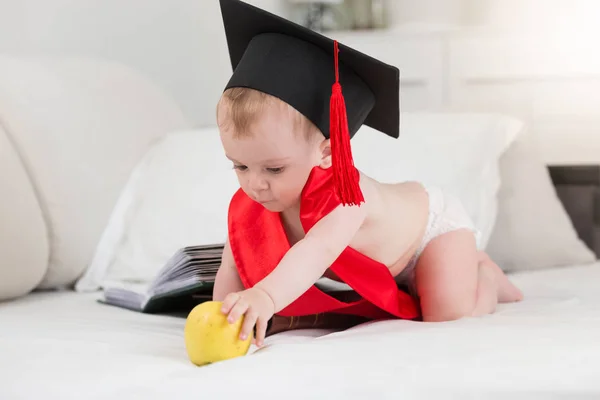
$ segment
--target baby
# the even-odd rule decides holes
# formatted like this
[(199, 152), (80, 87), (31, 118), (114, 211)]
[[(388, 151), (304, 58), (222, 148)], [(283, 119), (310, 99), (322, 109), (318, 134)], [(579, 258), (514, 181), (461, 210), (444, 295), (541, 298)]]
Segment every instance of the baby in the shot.
[[(327, 54), (291, 37), (294, 29), (306, 36), (301, 27), (286, 25), (285, 36), (260, 35), (245, 41), (248, 45), (236, 59), (239, 63), (233, 77), (217, 105), (217, 121), (224, 151), (235, 169), (241, 188), (230, 204), (229, 235), (215, 282), (213, 299), (223, 302), (222, 312), (233, 322), (244, 316), (240, 337), (244, 340), (256, 327), (256, 344), (262, 346), (268, 322), (274, 314), (286, 311), (289, 316), (312, 312), (337, 311), (378, 317), (381, 310), (398, 317), (421, 318), (425, 321), (445, 321), (494, 313), (497, 303), (519, 301), (523, 296), (485, 252), (477, 250), (478, 233), (458, 200), (433, 187), (426, 187), (417, 182), (383, 184), (362, 173), (357, 174), (360, 192), (364, 199), (355, 204), (342, 204), (330, 190), (339, 145), (327, 130), (333, 123), (334, 106), (323, 112), (312, 106), (331, 101), (331, 84), (314, 83), (315, 73), (325, 67), (335, 71), (334, 94), (339, 80), (343, 83), (348, 106), (347, 122), (351, 136), (382, 102), (380, 98), (397, 88), (397, 81), (378, 86), (368, 80), (383, 79), (384, 72), (361, 76), (368, 84), (355, 79), (345, 70), (336, 43), (333, 59), (327, 59)], [(313, 286), (322, 276), (345, 282), (358, 292), (365, 301), (351, 306), (325, 296)], [(235, 0), (220, 0), (227, 29), (227, 15), (235, 15), (237, 24), (250, 24), (256, 14), (273, 18), (270, 28), (291, 23)], [(397, 103), (384, 106), (392, 110), (381, 124), (397, 125)], [(278, 83), (278, 75), (289, 68), (298, 70)], [(375, 61), (348, 57), (348, 64)], [(237, 38), (232, 33), (228, 37), (231, 49)], [(418, 312), (412, 309), (410, 301), (417, 302)], [(397, 287), (406, 287), (405, 292), (396, 293)], [(292, 66), (296, 53), (303, 53)], [(306, 96), (306, 102), (295, 100)]]
[(349, 246), (387, 266), (392, 276), (412, 289), (419, 299), (424, 321), (444, 321), (469, 316), (479, 316), (493, 312), (498, 302), (520, 301), (522, 295), (490, 258), (476, 247), (476, 231), (458, 201), (434, 188), (427, 189), (416, 182), (382, 184), (361, 173), (360, 184), (365, 200), (362, 206), (339, 206), (305, 234), (299, 218), (301, 193), (313, 168), (331, 168), (331, 144), (314, 125), (286, 103), (253, 89), (235, 88), (225, 91), (218, 106), (218, 123), (225, 152), (233, 164), (242, 189), (249, 197), (270, 211), (280, 213), (285, 232), (292, 247), (275, 270), (254, 287), (244, 290), (229, 245), (225, 246), (222, 265), (217, 274), (213, 299), (223, 301), (223, 310), (233, 322), (245, 314), (242, 338), (249, 334), (256, 322), (258, 346), (262, 343), (268, 320), (298, 297), (322, 276), (337, 279), (328, 269), (345, 247)]

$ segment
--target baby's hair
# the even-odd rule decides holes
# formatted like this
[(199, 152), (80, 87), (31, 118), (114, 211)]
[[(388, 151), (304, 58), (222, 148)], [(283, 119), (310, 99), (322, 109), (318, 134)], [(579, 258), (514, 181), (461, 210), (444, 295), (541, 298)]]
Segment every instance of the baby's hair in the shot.
[(236, 87), (225, 90), (218, 103), (217, 108), (217, 122), (219, 126), (225, 129), (230, 129), (229, 123), (233, 125), (233, 129), (237, 137), (248, 137), (251, 133), (250, 127), (261, 113), (268, 107), (272, 106), (279, 107), (282, 112), (287, 112), (293, 120), (294, 128), (295, 132), (302, 132), (307, 139), (313, 139), (318, 134), (323, 138), (321, 133), (318, 129), (312, 122), (299, 112), (288, 104), (275, 97), (260, 91), (254, 89), (242, 87)]

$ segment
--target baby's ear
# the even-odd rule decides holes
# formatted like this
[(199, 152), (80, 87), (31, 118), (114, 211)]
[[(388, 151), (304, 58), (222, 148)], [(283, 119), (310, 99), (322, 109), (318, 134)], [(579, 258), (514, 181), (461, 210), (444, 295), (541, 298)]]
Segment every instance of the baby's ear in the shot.
[(320, 144), (319, 151), (320, 149), (321, 158), (320, 167), (325, 169), (331, 167), (332, 164), (331, 155), (330, 139), (324, 139)]

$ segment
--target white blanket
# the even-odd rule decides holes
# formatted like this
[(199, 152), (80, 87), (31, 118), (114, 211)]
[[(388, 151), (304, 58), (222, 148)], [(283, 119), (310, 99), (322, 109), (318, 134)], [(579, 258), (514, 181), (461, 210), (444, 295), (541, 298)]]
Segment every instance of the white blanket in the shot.
[(99, 304), (95, 300), (98, 294), (58, 293), (39, 293), (11, 303), (0, 304), (0, 399), (105, 399), (112, 395), (119, 399), (250, 399), (367, 398), (371, 399), (474, 398), (573, 398), (579, 394), (600, 399), (600, 264), (520, 274), (511, 278), (524, 290), (526, 298), (522, 303), (500, 306), (496, 314), (482, 318), (432, 324), (403, 321), (390, 321), (369, 323), (344, 332), (308, 331), (289, 332), (269, 338), (267, 347), (249, 356), (200, 368), (188, 363), (183, 342), (184, 318), (146, 315)]

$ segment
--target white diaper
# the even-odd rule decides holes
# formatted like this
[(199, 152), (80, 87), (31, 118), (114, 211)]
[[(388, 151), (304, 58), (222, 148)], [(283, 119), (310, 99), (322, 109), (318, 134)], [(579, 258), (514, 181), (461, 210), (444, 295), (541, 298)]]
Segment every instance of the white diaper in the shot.
[(429, 242), (436, 237), (452, 231), (465, 228), (473, 232), (475, 236), (477, 247), (479, 247), (481, 233), (475, 227), (471, 219), (459, 199), (447, 193), (444, 193), (439, 187), (424, 187), (429, 196), (429, 206), (428, 223), (423, 238), (419, 247), (404, 269), (400, 274), (395, 277), (396, 281), (399, 285), (405, 286), (411, 294), (416, 296), (416, 289), (414, 286), (414, 272), (418, 259)]

